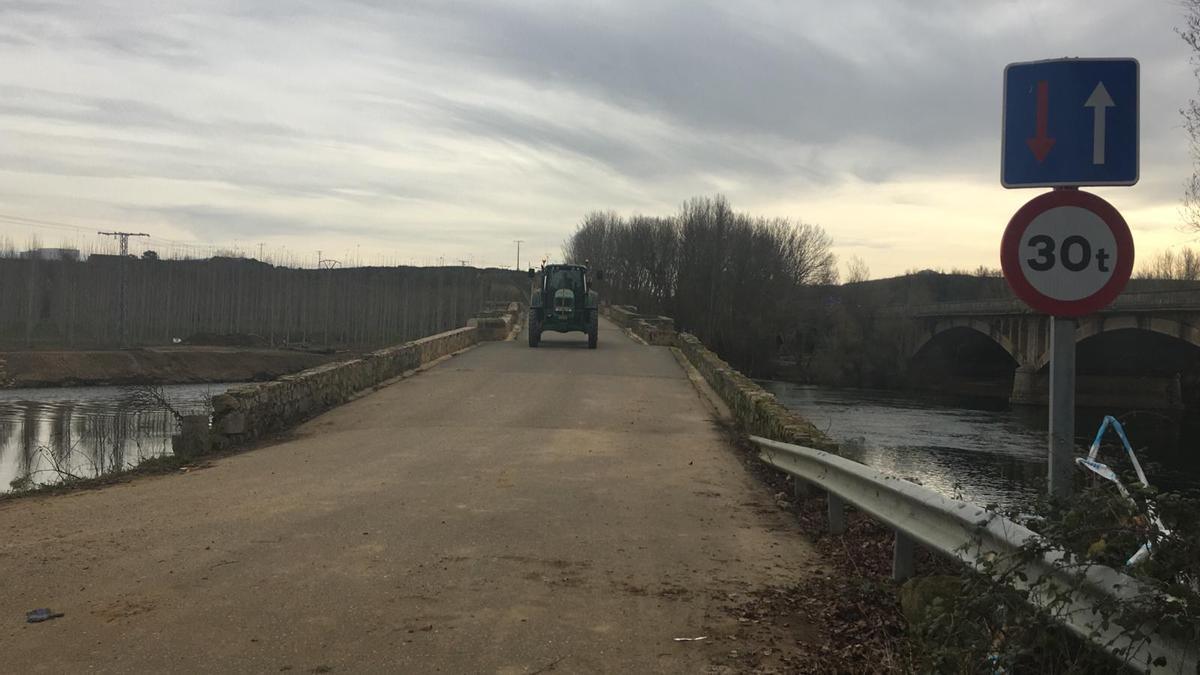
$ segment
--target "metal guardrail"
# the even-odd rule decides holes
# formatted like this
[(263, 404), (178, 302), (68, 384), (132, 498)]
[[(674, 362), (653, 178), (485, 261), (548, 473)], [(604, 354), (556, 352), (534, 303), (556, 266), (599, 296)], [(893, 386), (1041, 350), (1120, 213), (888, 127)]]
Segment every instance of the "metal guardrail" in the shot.
[[(800, 480), (824, 489), (827, 493), (830, 531), (841, 534), (845, 528), (845, 503), (849, 503), (895, 530), (893, 577), (901, 581), (912, 575), (915, 543), (979, 569), (982, 561), (999, 555), (1009, 559), (1038, 535), (1025, 527), (977, 505), (949, 498), (932, 490), (827, 452), (753, 436), (749, 438), (759, 449), (760, 459)], [(1094, 608), (1150, 593), (1147, 585), (1114, 569), (1097, 565), (1075, 570), (1062, 567), (1063, 554), (1051, 553), (1024, 566), (1024, 590), (1033, 589), (1029, 598), (1076, 634), (1095, 643), (1142, 672), (1196, 673), (1200, 656), (1196, 647), (1160, 637), (1135, 645), (1119, 626), (1107, 622)], [(1159, 657), (1167, 659), (1165, 668), (1151, 665)], [(805, 489), (799, 481), (793, 483), (799, 493)]]

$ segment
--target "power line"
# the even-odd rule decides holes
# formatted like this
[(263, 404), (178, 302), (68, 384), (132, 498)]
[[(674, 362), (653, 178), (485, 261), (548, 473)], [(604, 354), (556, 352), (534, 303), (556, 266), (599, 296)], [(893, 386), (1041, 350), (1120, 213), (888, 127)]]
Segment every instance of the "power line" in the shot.
[(129, 237), (150, 237), (145, 233), (115, 232), (98, 232), (99, 235), (117, 237), (119, 241), (121, 262), (119, 300), (119, 331), (123, 348), (128, 346), (127, 311), (128, 261), (128, 243)]
[(73, 230), (82, 233), (87, 231), (87, 228), (58, 222), (31, 218), (9, 214), (0, 214), (0, 221), (5, 221), (11, 224), (23, 225), (36, 227)]
[(149, 237), (149, 234), (141, 233), (119, 232), (98, 232), (99, 235), (117, 237), (119, 240), (120, 255), (125, 258), (128, 254), (128, 243), (129, 237)]

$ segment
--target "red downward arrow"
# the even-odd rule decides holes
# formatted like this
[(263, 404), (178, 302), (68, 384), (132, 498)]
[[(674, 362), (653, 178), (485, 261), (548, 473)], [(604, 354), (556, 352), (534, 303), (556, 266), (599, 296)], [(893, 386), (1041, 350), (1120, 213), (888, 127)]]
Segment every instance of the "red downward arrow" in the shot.
[(1037, 95), (1036, 126), (1036, 136), (1026, 140), (1027, 144), (1038, 163), (1042, 163), (1055, 143), (1055, 139), (1047, 136), (1048, 114), (1048, 81), (1039, 81)]

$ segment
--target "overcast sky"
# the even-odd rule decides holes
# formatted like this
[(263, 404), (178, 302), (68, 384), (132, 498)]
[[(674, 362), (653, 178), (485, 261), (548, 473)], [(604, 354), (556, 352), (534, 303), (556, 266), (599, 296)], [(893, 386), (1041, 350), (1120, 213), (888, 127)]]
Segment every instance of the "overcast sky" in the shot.
[(722, 193), (740, 210), (818, 223), (832, 234), (840, 257), (861, 256), (876, 277), (916, 268), (997, 266), (1000, 234), (1010, 215), (1037, 190), (1004, 190), (998, 182), (1001, 79), (1005, 63), (1063, 56), (1134, 56), (1142, 63), (1142, 180), (1136, 187), (1097, 190), (1126, 214), (1142, 256), (1194, 240), (1180, 229), (1179, 199), (1192, 166), (1178, 111), (1197, 90), (1187, 48), (1173, 31), (1184, 22), (1182, 0), (920, 0), (677, 2), (517, 2), (342, 0), (310, 1), (0, 0), (0, 230), (23, 244), (35, 233), (44, 245), (93, 244), (92, 231), (118, 228), (152, 233), (151, 246), (188, 250), (161, 240), (213, 244), (314, 262), (317, 256), (375, 262), (514, 264), (516, 239), (525, 239), (522, 257), (555, 254), (585, 212), (599, 209), (667, 215), (688, 197)]

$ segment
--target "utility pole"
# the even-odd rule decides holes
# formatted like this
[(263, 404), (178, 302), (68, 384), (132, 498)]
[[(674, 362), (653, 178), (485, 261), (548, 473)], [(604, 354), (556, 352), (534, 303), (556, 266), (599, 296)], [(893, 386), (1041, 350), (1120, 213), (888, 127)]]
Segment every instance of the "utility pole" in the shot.
[(318, 269), (331, 269), (340, 265), (340, 261), (333, 259), (324, 259), (322, 256), (322, 251), (318, 250)]
[(119, 242), (120, 257), (119, 304), (119, 339), (122, 347), (129, 347), (129, 342), (127, 320), (128, 246), (128, 237), (150, 237), (145, 233), (115, 232), (97, 232), (101, 235), (117, 237)]
[(517, 245), (517, 255), (516, 270), (520, 271), (521, 267), (520, 260), (520, 245), (525, 240), (513, 240)]
[(97, 232), (101, 235), (117, 237), (119, 241), (120, 256), (128, 256), (128, 243), (129, 237), (149, 237), (150, 235), (143, 233), (117, 232)]

